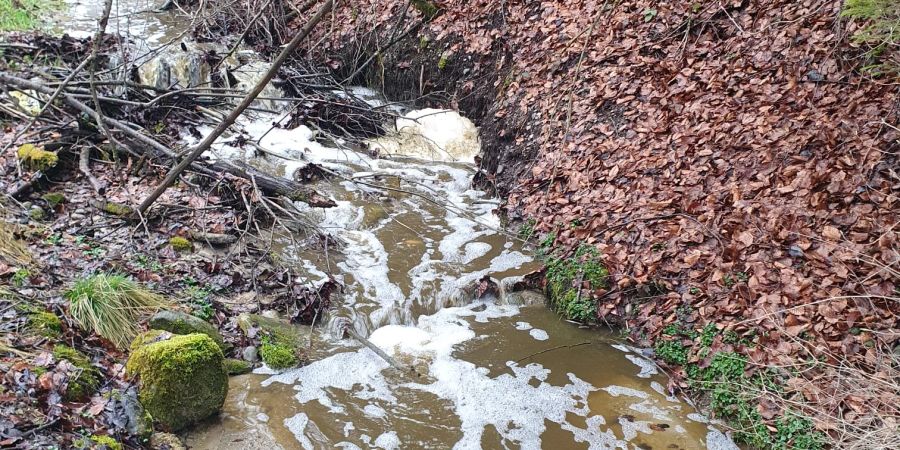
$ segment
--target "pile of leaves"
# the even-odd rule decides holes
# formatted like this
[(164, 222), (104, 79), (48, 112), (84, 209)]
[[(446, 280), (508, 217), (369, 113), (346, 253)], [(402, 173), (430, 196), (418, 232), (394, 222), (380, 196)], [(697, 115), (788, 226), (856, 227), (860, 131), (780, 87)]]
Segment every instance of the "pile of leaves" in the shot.
[[(527, 223), (531, 235), (547, 237), (555, 255), (564, 255), (586, 244), (597, 248), (609, 273), (607, 287), (573, 286), (594, 299), (596, 319), (626, 326), (635, 341), (647, 346), (676, 339), (663, 333), (670, 325), (693, 331), (677, 337), (686, 357), (672, 361), (673, 385), (690, 386), (689, 366), (708, 367), (715, 355), (692, 334), (710, 327), (733, 342), (713, 346), (746, 357), (746, 373), (775, 367), (788, 390), (775, 396), (782, 402), (759, 402), (755, 407), (771, 431), (793, 407), (815, 417), (815, 427), (838, 439), (839, 430), (896, 429), (899, 417), (897, 391), (845, 388), (846, 367), (896, 386), (897, 365), (891, 355), (897, 343), (900, 284), (898, 226), (900, 175), (897, 83), (891, 78), (873, 79), (860, 70), (866, 49), (856, 48), (851, 37), (866, 26), (841, 16), (842, 1), (751, 1), (683, 2), (635, 0), (518, 1), (456, 0), (420, 2), (363, 0), (336, 11), (335, 28), (324, 34), (322, 56), (338, 71), (367, 58), (340, 58), (362, 38), (386, 47), (402, 15), (425, 23), (411, 46), (436, 48), (440, 59), (424, 63), (410, 58), (376, 70), (422, 77), (417, 87), (436, 91), (448, 87), (430, 75), (455, 65), (466, 73), (452, 91), (454, 102), (479, 123), (486, 145), (482, 168), (501, 194), (507, 194), (509, 218)], [(466, 99), (484, 86), (471, 81), (490, 74), (495, 97), (487, 111), (466, 111)], [(438, 8), (434, 15), (423, 11), (422, 2)], [(786, 445), (798, 445), (788, 433)]]

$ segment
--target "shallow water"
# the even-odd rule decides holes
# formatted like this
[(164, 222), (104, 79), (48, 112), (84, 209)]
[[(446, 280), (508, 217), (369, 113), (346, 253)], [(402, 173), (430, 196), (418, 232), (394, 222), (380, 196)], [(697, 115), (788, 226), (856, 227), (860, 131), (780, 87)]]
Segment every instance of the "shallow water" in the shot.
[[(229, 144), (237, 135), (226, 136), (213, 148), (219, 157), (240, 158), (287, 176), (313, 162), (339, 175), (316, 183), (312, 187), (338, 201), (338, 207), (321, 210), (298, 205), (309, 220), (337, 237), (344, 245), (327, 253), (299, 245), (281, 235), (280, 255), (305, 270), (312, 284), (324, 282), (329, 267), (345, 287), (328, 319), (331, 326), (317, 327), (309, 365), (279, 374), (266, 372), (235, 378), (223, 417), (188, 436), (193, 448), (297, 448), (599, 448), (734, 448), (724, 435), (709, 427), (689, 404), (665, 394), (666, 380), (638, 350), (620, 344), (616, 335), (570, 324), (543, 306), (540, 293), (527, 294), (536, 305), (518, 305), (521, 295), (501, 289), (497, 296), (474, 300), (474, 284), (487, 275), (504, 287), (540, 266), (524, 248), (498, 231), (495, 201), (471, 187), (472, 168), (469, 164), (409, 159), (375, 159), (362, 153), (326, 147), (312, 140), (313, 133), (304, 127), (291, 130), (270, 127), (280, 118), (269, 116), (242, 122), (244, 137), (257, 141), (269, 156), (263, 160)], [(331, 333), (342, 319), (350, 322), (355, 329), (402, 363), (416, 368), (421, 378), (398, 372), (367, 348)], [(405, 192), (387, 192), (359, 182), (391, 186)]]
[[(187, 16), (176, 11), (156, 12), (165, 2), (165, 0), (114, 0), (107, 29), (108, 33), (117, 33), (130, 39), (139, 44), (155, 46), (181, 36), (187, 28), (190, 20)], [(80, 38), (91, 37), (97, 31), (98, 21), (104, 6), (104, 0), (64, 0), (61, 8), (48, 18), (50, 30), (54, 32)]]

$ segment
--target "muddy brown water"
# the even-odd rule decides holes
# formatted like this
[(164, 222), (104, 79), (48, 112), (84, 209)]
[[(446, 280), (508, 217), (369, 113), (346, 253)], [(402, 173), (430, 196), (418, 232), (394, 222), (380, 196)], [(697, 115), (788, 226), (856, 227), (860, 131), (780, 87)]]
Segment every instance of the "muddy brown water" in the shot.
[[(342, 244), (327, 251), (303, 244), (303, 233), (275, 235), (276, 254), (302, 271), (312, 287), (334, 275), (344, 286), (323, 326), (299, 330), (311, 340), (308, 365), (277, 374), (263, 367), (257, 373), (231, 378), (227, 401), (221, 415), (183, 435), (192, 449), (381, 448), (385, 449), (442, 448), (664, 449), (737, 448), (683, 400), (665, 394), (666, 377), (639, 350), (626, 346), (615, 333), (584, 328), (565, 321), (544, 306), (541, 294), (508, 292), (513, 282), (540, 266), (530, 251), (503, 233), (495, 211), (498, 201), (471, 187), (472, 159), (479, 151), (477, 141), (454, 147), (462, 162), (425, 161), (414, 159), (374, 159), (365, 154), (320, 144), (308, 128), (272, 128), (272, 123), (283, 123), (284, 115), (245, 117), (213, 147), (210, 157), (239, 158), (285, 177), (312, 162), (340, 174), (318, 182), (312, 187), (336, 200), (338, 207), (322, 210), (297, 204), (306, 221), (333, 235)], [(163, 1), (131, 0), (117, 2), (110, 30), (125, 33), (152, 46), (181, 35), (188, 22), (174, 13), (152, 13)], [(66, 0), (68, 8), (56, 22), (61, 30), (87, 35), (93, 32), (102, 0)], [(341, 337), (337, 330), (347, 323), (401, 363), (414, 367), (421, 376), (401, 373), (359, 343)], [(431, 122), (431, 139), (445, 142), (467, 125), (451, 114)], [(496, 296), (475, 300), (472, 287), (483, 277), (491, 277), (503, 287)], [(257, 143), (270, 156), (254, 156), (228, 145), (238, 134)], [(377, 104), (376, 94), (354, 89)], [(196, 144), (196, 137), (185, 136), (185, 145)], [(398, 188), (388, 191), (370, 184)], [(206, 134), (212, 124), (199, 130)]]

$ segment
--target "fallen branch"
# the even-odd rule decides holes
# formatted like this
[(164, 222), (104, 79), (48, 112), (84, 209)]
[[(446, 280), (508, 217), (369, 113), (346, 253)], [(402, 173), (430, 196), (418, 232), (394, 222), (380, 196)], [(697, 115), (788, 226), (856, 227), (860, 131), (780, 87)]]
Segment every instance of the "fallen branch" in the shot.
[(85, 176), (95, 191), (102, 196), (105, 192), (105, 185), (93, 175), (90, 169), (90, 154), (91, 148), (86, 146), (81, 149), (79, 160), (79, 169)]
[(237, 119), (251, 104), (273, 78), (281, 66), (312, 30), (317, 23), (331, 10), (334, 4), (333, 0), (327, 0), (317, 13), (311, 18), (307, 24), (289, 43), (281, 52), (267, 71), (256, 85), (220, 124), (177, 165), (169, 172), (164, 180), (140, 205), (137, 211), (139, 215), (143, 216), (149, 208), (162, 194), (170, 186), (175, 182), (183, 171), (195, 160), (212, 146), (216, 139), (230, 127)]
[(411, 366), (407, 367), (399, 363), (367, 339), (358, 334), (348, 322), (344, 328), (345, 332), (352, 337), (371, 350), (393, 367), (402, 372), (406, 373), (410, 373), (418, 377), (422, 376)]

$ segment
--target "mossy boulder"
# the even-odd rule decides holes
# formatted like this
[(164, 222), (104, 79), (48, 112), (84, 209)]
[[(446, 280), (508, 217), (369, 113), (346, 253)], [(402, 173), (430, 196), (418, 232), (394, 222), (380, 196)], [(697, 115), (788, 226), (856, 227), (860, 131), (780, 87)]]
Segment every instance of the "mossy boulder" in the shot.
[(195, 316), (177, 311), (164, 310), (155, 314), (150, 320), (149, 324), (152, 329), (167, 331), (179, 335), (184, 335), (197, 333), (204, 334), (213, 339), (220, 348), (224, 351), (228, 348), (221, 335), (218, 331), (215, 326)]
[(51, 168), (57, 165), (59, 158), (55, 152), (47, 151), (32, 144), (25, 144), (20, 146), (17, 152), (18, 159), (27, 167), (34, 170), (39, 170), (43, 171)]
[(261, 345), (260, 351), (261, 358), (266, 365), (272, 369), (277, 370), (282, 370), (294, 367), (299, 363), (296, 353), (296, 348), (278, 343), (270, 342), (266, 342)]
[(228, 379), (222, 351), (213, 339), (205, 334), (174, 335), (164, 331), (154, 330), (138, 336), (132, 344), (132, 353), (126, 365), (127, 373), (140, 377), (139, 401), (162, 428), (172, 431), (179, 431), (217, 413), (224, 403), (228, 388)]
[(229, 358), (224, 361), (227, 373), (230, 375), (238, 375), (245, 374), (250, 372), (252, 368), (251, 364), (249, 362), (237, 359), (233, 359)]
[(53, 350), (53, 356), (58, 360), (66, 360), (80, 370), (71, 378), (68, 381), (64, 398), (68, 401), (84, 401), (94, 394), (100, 385), (101, 379), (101, 374), (99, 370), (93, 366), (87, 356), (75, 349), (58, 343)]

